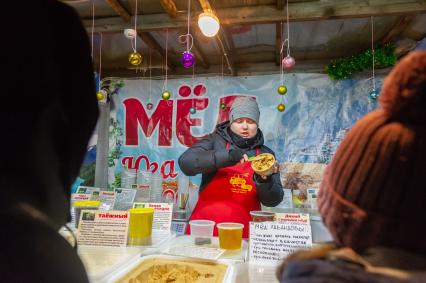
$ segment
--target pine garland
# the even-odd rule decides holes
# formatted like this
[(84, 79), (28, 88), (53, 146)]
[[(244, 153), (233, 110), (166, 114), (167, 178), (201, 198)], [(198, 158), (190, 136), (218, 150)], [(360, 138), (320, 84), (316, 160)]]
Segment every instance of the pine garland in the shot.
[[(334, 61), (326, 66), (326, 71), (330, 78), (337, 80), (347, 79), (356, 73), (369, 69), (372, 69), (372, 50), (370, 49), (359, 54), (351, 56), (350, 58), (339, 59)], [(391, 45), (384, 45), (386, 46), (375, 48), (375, 68), (383, 68), (395, 65), (397, 59), (395, 52), (395, 47)]]

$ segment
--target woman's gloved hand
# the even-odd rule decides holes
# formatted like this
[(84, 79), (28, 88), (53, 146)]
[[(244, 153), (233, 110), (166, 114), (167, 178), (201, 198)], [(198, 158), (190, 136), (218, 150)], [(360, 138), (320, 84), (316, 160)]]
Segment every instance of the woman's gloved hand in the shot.
[(234, 164), (238, 163), (239, 162), (243, 159), (246, 152), (246, 150), (238, 148), (234, 148), (229, 150), (229, 160)]
[(275, 159), (275, 164), (274, 162), (272, 173), (271, 171), (268, 175), (264, 175), (255, 173), (255, 174), (260, 176), (263, 180), (267, 180), (269, 176), (271, 176), (273, 174), (278, 173), (280, 168), (279, 169), (279, 164)]

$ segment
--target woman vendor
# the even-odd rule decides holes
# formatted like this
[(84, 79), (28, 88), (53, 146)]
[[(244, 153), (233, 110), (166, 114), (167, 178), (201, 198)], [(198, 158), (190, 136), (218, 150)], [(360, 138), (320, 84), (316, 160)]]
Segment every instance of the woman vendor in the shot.
[[(248, 238), (250, 211), (261, 210), (261, 204), (269, 207), (273, 207), (279, 204), (283, 198), (283, 192), (277, 163), (274, 164), (274, 169), (270, 175), (259, 175), (252, 170), (250, 158), (262, 153), (269, 153), (274, 154), (272, 150), (265, 146), (262, 132), (258, 127), (260, 113), (256, 99), (243, 96), (235, 99), (231, 107), (229, 120), (217, 125), (215, 131), (204, 139), (196, 143), (179, 157), (179, 166), (184, 174), (191, 176), (201, 173), (202, 179), (199, 192), (199, 198), (192, 214), (190, 220), (202, 219), (215, 221), (216, 223), (227, 222), (235, 222), (244, 224), (243, 237)], [(217, 236), (217, 228), (215, 227), (214, 235)]]

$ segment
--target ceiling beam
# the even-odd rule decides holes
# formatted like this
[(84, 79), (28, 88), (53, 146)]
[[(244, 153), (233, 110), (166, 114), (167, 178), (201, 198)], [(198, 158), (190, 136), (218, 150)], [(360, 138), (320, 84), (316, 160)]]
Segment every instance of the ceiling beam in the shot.
[(284, 8), (285, 4), (285, 1), (287, 0), (277, 0), (277, 7), (276, 5), (277, 10), (282, 10)]
[[(210, 62), (200, 45), (200, 44), (194, 33), (192, 33), (193, 39), (193, 45), (191, 51), (196, 57), (197, 63), (202, 65), (204, 69), (209, 69), (210, 67)], [(181, 34), (187, 34), (187, 30), (184, 28), (180, 28)], [(191, 29), (194, 29), (194, 25), (191, 25)]]
[(202, 10), (204, 11), (208, 11), (208, 10), (212, 11), (213, 10), (211, 6), (209, 1), (207, 0), (198, 0), (198, 2), (200, 5)]
[[(252, 63), (242, 63), (238, 64), (238, 69), (237, 76), (268, 74), (280, 74), (280, 70), (278, 66), (276, 66), (275, 62), (256, 62)], [(307, 73), (325, 73), (324, 66), (328, 64), (331, 60), (299, 60), (290, 73), (296, 73), (300, 72)], [(106, 68), (102, 71), (104, 78), (117, 76), (118, 77), (122, 76), (127, 77), (141, 77), (141, 73), (136, 73), (134, 69), (124, 68)], [(195, 75), (212, 76), (217, 76), (221, 75), (221, 65), (212, 65), (209, 70), (198, 68), (195, 69)], [(176, 74), (167, 77), (170, 78), (192, 78), (192, 70), (183, 68), (184, 67), (178, 65)], [(164, 73), (162, 69), (152, 69), (152, 79), (157, 79), (164, 80)], [(378, 69), (376, 74), (387, 73), (389, 69)], [(229, 74), (225, 73), (226, 77)]]
[[(280, 10), (284, 9), (286, 2), (286, 0), (277, 0), (277, 4), (276, 7), (279, 11)], [(321, 1), (319, 0), (288, 0), (288, 3), (292, 3), (303, 2), (310, 2)]]
[[(142, 39), (147, 46), (152, 49), (157, 51), (162, 57), (163, 59), (166, 57), (166, 53), (164, 49), (163, 49), (149, 32), (138, 32), (138, 36)], [(170, 70), (174, 72), (176, 71), (176, 67), (175, 66), (171, 61), (172, 60), (168, 60), (167, 66)]]
[[(215, 37), (216, 38), (216, 42), (223, 55), (225, 56), (228, 69), (232, 75), (236, 75), (236, 69), (234, 61), (234, 58), (233, 58), (235, 54), (233, 48), (232, 50), (233, 45), (231, 40), (228, 39), (228, 35), (223, 27), (223, 25), (221, 25), (221, 27), (218, 33)], [(209, 0), (198, 0), (198, 2), (201, 8), (204, 12), (213, 12), (213, 10)]]
[[(137, 34), (148, 47), (158, 52), (163, 58), (164, 59), (166, 55), (165, 51), (164, 50), (149, 32), (139, 31), (138, 30)], [(106, 1), (111, 8), (121, 17), (124, 22), (128, 22), (130, 21), (132, 17), (131, 16), (127, 11), (118, 1), (119, 0), (106, 0)], [(168, 64), (168, 68), (174, 72), (175, 71), (175, 67), (171, 61), (169, 59)]]
[(283, 33), (282, 28), (282, 24), (280, 23), (276, 23), (276, 35), (275, 58), (275, 62), (277, 66), (280, 66), (281, 57), (281, 53), (282, 39), (283, 39), (282, 35)]
[(160, 3), (163, 8), (166, 12), (171, 18), (175, 18), (177, 15), (177, 9), (175, 4), (173, 0), (160, 0)]
[(118, 0), (105, 0), (105, 1), (125, 22), (129, 22), (131, 18), (131, 16), (125, 8), (120, 4)]
[[(202, 50), (199, 43), (197, 39), (193, 35), (193, 45), (191, 50), (193, 54), (194, 54), (196, 58), (198, 63), (202, 65), (206, 70), (210, 67), (210, 63), (206, 56)], [(166, 12), (167, 13), (168, 21), (174, 21), (177, 16), (177, 13), (176, 6), (173, 0), (160, 0), (160, 2), (163, 8)], [(184, 25), (175, 26), (175, 28), (179, 28), (182, 34), (187, 34), (187, 30), (184, 28), (187, 27), (187, 20), (185, 20)]]
[(408, 26), (412, 21), (414, 18), (414, 16), (410, 15), (406, 16), (402, 16), (398, 18), (389, 30), (387, 34), (382, 38), (380, 39), (380, 43), (383, 44), (390, 43), (388, 42), (393, 42)]
[(203, 50), (200, 46), (200, 44), (196, 38), (194, 36), (194, 42), (191, 50), (194, 54), (197, 59), (202, 66), (203, 64), (204, 69), (206, 69), (210, 68), (210, 61), (208, 60), (206, 55)]
[(227, 28), (227, 26), (221, 26), (221, 28), (222, 32), (218, 35), (223, 36), (225, 44), (228, 46), (228, 51), (227, 51), (229, 55), (228, 58), (230, 60), (229, 65), (230, 63), (231, 70), (230, 70), (232, 75), (236, 75), (237, 73), (237, 67), (235, 63), (237, 54), (232, 38)]
[[(365, 1), (343, 0), (332, 0), (328, 1), (318, 1), (306, 3), (301, 2), (293, 3), (289, 3), (289, 17), (291, 21), (310, 21), (330, 19), (359, 18), (374, 16), (397, 15), (406, 15), (424, 13), (426, 12), (426, 0), (375, 0)], [(223, 25), (245, 24), (268, 23), (273, 23), (282, 21), (284, 16), (281, 10), (277, 10), (275, 5), (262, 5), (258, 6), (236, 7), (222, 9), (216, 9), (215, 12)], [(186, 15), (180, 14), (172, 19), (167, 13), (162, 14), (157, 14), (145, 15), (138, 20), (137, 29), (145, 31), (169, 28), (184, 28), (187, 24), (187, 20)], [(128, 27), (119, 17), (115, 18), (104, 18), (95, 20), (95, 32), (119, 32)], [(91, 19), (87, 19), (83, 22), (89, 30), (92, 23)], [(192, 18), (196, 21), (195, 17)]]
[(229, 47), (229, 43), (225, 36), (223, 32), (219, 32), (216, 36), (216, 41), (218, 45), (218, 46), (225, 58), (225, 62), (231, 75), (235, 76), (237, 73), (234, 56), (235, 56), (234, 50), (233, 50)]

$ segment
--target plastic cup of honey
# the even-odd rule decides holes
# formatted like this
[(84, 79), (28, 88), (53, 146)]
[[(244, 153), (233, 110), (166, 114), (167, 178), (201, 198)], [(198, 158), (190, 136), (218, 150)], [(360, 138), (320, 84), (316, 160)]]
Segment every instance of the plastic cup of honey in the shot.
[(221, 249), (232, 250), (236, 250), (241, 249), (242, 241), (242, 237), (244, 225), (240, 223), (236, 223), (226, 222), (225, 223), (221, 223), (217, 224), (218, 231), (219, 237), (219, 245)]

